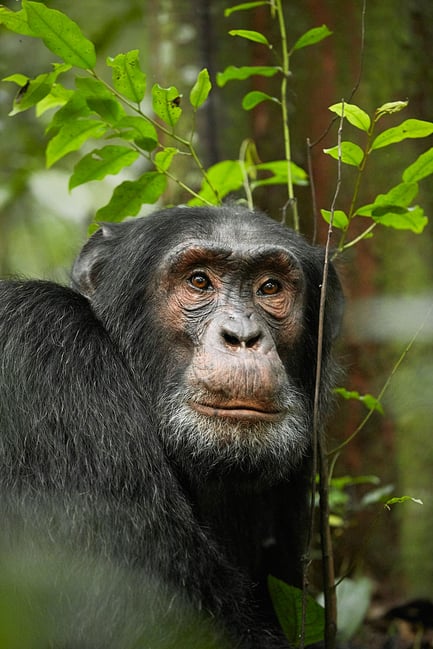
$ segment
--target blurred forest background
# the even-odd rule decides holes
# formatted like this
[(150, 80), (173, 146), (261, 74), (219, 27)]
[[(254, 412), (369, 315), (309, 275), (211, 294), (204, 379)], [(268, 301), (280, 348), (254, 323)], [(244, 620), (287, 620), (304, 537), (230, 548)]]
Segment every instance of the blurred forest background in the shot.
[[(349, 389), (377, 395), (403, 351), (424, 321), (424, 325), (384, 398), (385, 415), (374, 414), (360, 435), (344, 450), (335, 467), (335, 476), (378, 475), (382, 486), (395, 485), (391, 495), (419, 497), (424, 504), (405, 503), (388, 512), (380, 505), (361, 507), (362, 488), (349, 487), (344, 508), (345, 527), (334, 530), (339, 573), (355, 565), (353, 573), (367, 575), (373, 579), (378, 597), (397, 602), (405, 597), (433, 596), (433, 315), (429, 309), (433, 302), (433, 230), (431, 222), (422, 235), (384, 229), (346, 254), (339, 265), (347, 299), (345, 323), (339, 352), (346, 375), (340, 381)], [(30, 111), (9, 117), (16, 86), (0, 83), (0, 274), (44, 277), (68, 282), (68, 270), (96, 209), (107, 202), (118, 176), (67, 191), (68, 177), (77, 158), (74, 153), (47, 171), (43, 154), (46, 141), (42, 122)], [(272, 25), (266, 7), (224, 18), (224, 9), (235, 3), (224, 0), (126, 0), (111, 3), (104, 0), (47, 0), (47, 5), (67, 13), (96, 45), (102, 70), (106, 57), (138, 47), (141, 52), (141, 65), (150, 80), (166, 87), (174, 85), (186, 96), (200, 69), (207, 66), (213, 78), (228, 65), (271, 65), (266, 48), (226, 34), (232, 28), (255, 29), (272, 37)], [(290, 43), (308, 29), (325, 23), (334, 34), (318, 45), (296, 53), (292, 60), (290, 119), (294, 162), (307, 169), (307, 137), (313, 142), (325, 132), (332, 118), (327, 106), (349, 97), (358, 77), (361, 63), (362, 0), (286, 0), (285, 7)], [(371, 113), (384, 102), (410, 99), (402, 118), (433, 120), (433, 3), (429, 0), (367, 0), (362, 79), (353, 101)], [(270, 91), (273, 81), (260, 76), (244, 82), (231, 82), (221, 89), (215, 86), (210, 99), (200, 112), (199, 149), (206, 164), (237, 158), (243, 137), (253, 137), (263, 162), (284, 156), (278, 109), (266, 101), (247, 114), (240, 106), (242, 96), (250, 89)], [(380, 152), (378, 165), (363, 183), (364, 204), (399, 182), (402, 170), (433, 143), (432, 136), (427, 141), (409, 140)], [(38, 41), (0, 30), (0, 78), (18, 71), (32, 77), (47, 71), (54, 58)], [(336, 124), (312, 150), (318, 208), (330, 209), (336, 182), (337, 163), (321, 151), (337, 142)], [(328, 431), (331, 448), (350, 435), (366, 413), (359, 402), (338, 403)], [(314, 229), (310, 187), (296, 187), (303, 232), (310, 238)], [(268, 186), (256, 202), (276, 219), (285, 200), (282, 188)], [(433, 218), (433, 193), (428, 184), (422, 185), (420, 202), (429, 216)], [(345, 169), (338, 207), (351, 196), (353, 175)], [(165, 197), (166, 204), (185, 201), (178, 189), (170, 188)], [(318, 224), (318, 240), (324, 242), (325, 226)], [(5, 0), (8, 8), (19, 9), (16, 0)], [(386, 127), (393, 125), (393, 116), (387, 118)]]

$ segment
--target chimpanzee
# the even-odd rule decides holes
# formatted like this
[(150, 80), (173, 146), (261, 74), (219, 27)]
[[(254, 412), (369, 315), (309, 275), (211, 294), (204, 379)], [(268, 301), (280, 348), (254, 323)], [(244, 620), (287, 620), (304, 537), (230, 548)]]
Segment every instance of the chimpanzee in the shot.
[[(58, 588), (62, 622), (72, 617), (70, 628), (49, 627), (52, 647), (127, 649), (131, 647), (191, 649), (182, 620), (195, 619), (206, 626), (206, 641), (199, 640), (197, 646), (263, 649), (287, 646), (277, 624), (266, 588), (268, 573), (300, 587), (310, 478), (311, 436), (323, 251), (263, 214), (234, 204), (217, 208), (175, 207), (124, 223), (105, 224), (86, 242), (73, 267), (71, 288), (45, 281), (2, 281), (0, 291), (0, 475), (1, 500), (0, 559), (23, 547), (21, 558), (32, 556), (53, 575), (49, 588)], [(338, 329), (342, 299), (338, 279), (332, 266), (329, 270), (323, 351), (321, 418), (325, 413), (333, 372), (329, 348)], [(104, 567), (86, 581), (84, 572), (95, 563)], [(180, 614), (175, 630), (170, 615), (175, 609)]]

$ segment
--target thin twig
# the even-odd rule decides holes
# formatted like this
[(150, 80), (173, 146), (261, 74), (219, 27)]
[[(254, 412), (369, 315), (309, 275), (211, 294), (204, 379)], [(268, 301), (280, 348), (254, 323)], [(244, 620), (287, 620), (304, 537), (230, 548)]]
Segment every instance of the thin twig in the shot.
[(330, 255), (331, 241), (333, 230), (333, 218), (341, 186), (342, 171), (341, 154), (341, 148), (344, 114), (344, 101), (342, 101), (342, 112), (338, 132), (338, 162), (336, 187), (331, 207), (331, 211), (326, 243), (322, 285), (320, 301), (318, 343), (314, 405), (313, 432), (315, 444), (317, 451), (317, 464), (319, 471), (320, 519), (320, 527), (322, 558), (323, 584), (325, 605), (325, 649), (334, 649), (335, 645), (337, 622), (337, 617), (334, 562), (329, 524), (329, 476), (327, 456), (323, 438), (319, 429), (319, 410), (323, 347), (324, 324)]

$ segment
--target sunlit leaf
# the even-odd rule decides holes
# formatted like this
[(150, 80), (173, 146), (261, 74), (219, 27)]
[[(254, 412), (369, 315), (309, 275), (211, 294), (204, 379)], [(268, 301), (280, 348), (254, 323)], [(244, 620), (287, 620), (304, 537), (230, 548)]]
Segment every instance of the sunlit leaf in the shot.
[(116, 90), (122, 95), (128, 99), (138, 104), (141, 102), (145, 94), (146, 86), (146, 75), (141, 71), (139, 60), (139, 50), (135, 49), (128, 52), (119, 54), (113, 58), (108, 56), (107, 61), (107, 65), (113, 68), (112, 77), (113, 84)]
[(414, 163), (407, 167), (403, 173), (403, 179), (406, 183), (417, 182), (433, 173), (433, 148), (430, 148), (429, 150), (421, 154)]
[(375, 209), (375, 213), (372, 218), (378, 223), (384, 226), (400, 230), (409, 230), (417, 234), (421, 234), (428, 222), (428, 218), (426, 216), (421, 206), (413, 206), (401, 212), (397, 209), (390, 208), (384, 209), (384, 213), (380, 215), (379, 209)]
[(405, 182), (397, 185), (384, 194), (380, 194), (375, 198), (374, 207), (381, 206), (387, 206), (392, 205), (397, 206), (408, 207), (417, 195), (418, 191), (418, 185), (414, 182)]
[[(325, 621), (324, 610), (309, 594), (303, 594), (302, 590), (289, 585), (273, 576), (268, 576), (268, 586), (274, 608), (281, 626), (291, 646), (295, 647), (299, 647), (301, 643), (305, 646), (322, 641), (324, 636)], [(305, 621), (304, 634), (302, 637), (303, 622), (304, 616), (303, 605), (305, 599)]]
[(57, 161), (69, 153), (78, 150), (87, 140), (102, 137), (105, 133), (107, 129), (106, 125), (102, 122), (91, 119), (79, 119), (77, 121), (65, 124), (53, 138), (49, 142), (46, 149), (46, 156), (47, 166), (50, 167)]
[(207, 180), (205, 179), (201, 190), (199, 193), (203, 200), (194, 198), (189, 201), (189, 205), (199, 205), (208, 202), (213, 204), (217, 204), (230, 192), (235, 191), (243, 186), (243, 176), (241, 164), (238, 160), (225, 160), (214, 165), (207, 170)]
[(408, 496), (404, 496), (400, 497), (395, 497), (390, 499), (385, 503), (385, 507), (389, 509), (391, 505), (398, 504), (406, 502), (412, 502), (416, 504), (423, 505), (423, 501), (420, 499), (415, 498)]
[(376, 111), (375, 116), (376, 121), (385, 115), (394, 113), (399, 112), (407, 107), (409, 101), (396, 101), (394, 102), (388, 102), (379, 107)]
[(155, 114), (165, 123), (173, 128), (178, 121), (182, 113), (179, 103), (181, 98), (179, 92), (176, 87), (162, 88), (159, 84), (155, 84), (152, 89), (152, 103)]
[(39, 117), (50, 109), (62, 107), (68, 102), (74, 93), (73, 91), (64, 87), (60, 83), (55, 83), (46, 97), (39, 101), (36, 107), (36, 115)]
[(85, 38), (77, 24), (60, 11), (46, 7), (43, 3), (23, 0), (23, 7), (27, 13), (28, 23), (34, 35), (42, 39), (47, 48), (66, 62), (74, 66), (84, 69), (93, 69), (96, 63), (95, 49), (93, 43)]
[(271, 77), (281, 71), (281, 68), (276, 66), (245, 66), (239, 67), (230, 65), (222, 72), (217, 73), (216, 81), (219, 86), (222, 87), (229, 81), (234, 80), (244, 80), (254, 75), (267, 77)]
[[(51, 85), (46, 80), (48, 75), (44, 74), (32, 80), (27, 78), (23, 75), (16, 74), (9, 77), (4, 78), (3, 81), (12, 81), (21, 86), (14, 100), (12, 109), (9, 113), (9, 117), (24, 111), (32, 107), (44, 98), (51, 91)], [(25, 79), (24, 83), (21, 82)]]
[(230, 30), (229, 34), (233, 36), (237, 36), (247, 40), (255, 42), (266, 45), (271, 48), (271, 46), (268, 40), (265, 35), (257, 31), (240, 29)]
[(8, 29), (18, 34), (30, 36), (35, 36), (35, 35), (28, 23), (26, 10), (22, 9), (18, 11), (13, 11), (0, 5), (0, 24), (4, 25)]
[(155, 154), (154, 161), (155, 165), (159, 171), (163, 172), (169, 169), (171, 164), (174, 157), (179, 151), (177, 148), (171, 147), (167, 147)]
[[(283, 184), (287, 183), (288, 177), (288, 163), (284, 160), (279, 160), (277, 161), (267, 162), (256, 165), (256, 169), (259, 171), (267, 171), (273, 174), (270, 178), (263, 179), (253, 182), (252, 187), (254, 188), (265, 185), (279, 184)], [(303, 169), (294, 163), (290, 161), (290, 168), (292, 181), (294, 184), (303, 186), (308, 185), (308, 175)]]
[(356, 105), (344, 102), (340, 102), (329, 107), (330, 110), (341, 117), (343, 113), (347, 121), (357, 128), (366, 132), (368, 132), (370, 128), (371, 122), (369, 115)]
[(362, 149), (357, 144), (347, 141), (341, 142), (341, 147), (337, 146), (330, 148), (324, 149), (323, 152), (338, 160), (341, 152), (341, 161), (346, 164), (359, 167), (364, 157), (364, 153)]
[(321, 213), (324, 220), (329, 224), (331, 221), (331, 216), (333, 216), (333, 221), (332, 219), (333, 226), (339, 229), (344, 229), (349, 225), (349, 220), (347, 216), (344, 211), (340, 210), (334, 210), (333, 215), (331, 211), (323, 209), (321, 209)]
[(193, 108), (196, 110), (205, 102), (210, 92), (212, 85), (209, 76), (208, 70), (205, 68), (200, 71), (196, 82), (190, 92), (190, 102)]
[(278, 99), (269, 95), (266, 93), (259, 91), (252, 91), (245, 95), (242, 101), (242, 107), (246, 110), (250, 110), (259, 104), (265, 101), (271, 101), (276, 103), (280, 103)]
[(372, 143), (371, 150), (375, 150), (404, 140), (410, 138), (420, 138), (428, 136), (433, 133), (433, 122), (414, 119), (408, 119), (399, 125), (386, 130), (379, 134)]
[(77, 186), (90, 181), (103, 179), (106, 175), (116, 174), (125, 167), (130, 165), (138, 158), (139, 154), (128, 147), (112, 145), (109, 145), (102, 148), (96, 149), (86, 155), (77, 163), (75, 167), (69, 183), (69, 188), (72, 189)]
[(382, 405), (379, 400), (370, 394), (366, 394), (362, 395), (356, 391), (349, 391), (344, 388), (336, 388), (334, 391), (348, 401), (350, 399), (357, 400), (364, 404), (368, 410), (377, 411), (381, 414), (385, 414), (384, 413)]
[(113, 99), (113, 95), (111, 91), (99, 80), (92, 77), (79, 77), (79, 76), (75, 78), (75, 84), (77, 88), (83, 96), (88, 97), (95, 97), (102, 98)]
[(85, 97), (79, 91), (75, 91), (70, 97), (63, 107), (56, 112), (46, 130), (50, 133), (57, 131), (68, 123), (72, 123), (81, 118), (89, 116), (91, 114), (91, 110), (88, 105)]
[(267, 5), (269, 4), (269, 0), (260, 0), (256, 1), (244, 3), (225, 9), (224, 14), (225, 17), (229, 17), (233, 13), (238, 11), (247, 10), (260, 6)]
[(323, 25), (318, 27), (310, 29), (299, 38), (292, 47), (291, 52), (293, 52), (300, 49), (317, 43), (321, 41), (327, 37), (332, 34), (332, 33), (326, 25)]
[(108, 204), (98, 210), (95, 217), (95, 221), (118, 222), (129, 216), (136, 216), (143, 204), (153, 204), (158, 200), (164, 191), (166, 186), (166, 176), (158, 172), (147, 172), (141, 176), (138, 180), (132, 181), (126, 181), (117, 186)]
[(71, 66), (67, 64), (54, 65), (54, 69), (51, 72), (42, 74), (33, 79), (28, 78), (24, 75), (18, 74), (11, 75), (2, 80), (14, 82), (18, 84), (20, 88), (14, 100), (13, 108), (9, 115), (13, 115), (26, 110), (36, 105), (50, 93), (53, 85), (56, 81), (59, 75), (69, 70)]

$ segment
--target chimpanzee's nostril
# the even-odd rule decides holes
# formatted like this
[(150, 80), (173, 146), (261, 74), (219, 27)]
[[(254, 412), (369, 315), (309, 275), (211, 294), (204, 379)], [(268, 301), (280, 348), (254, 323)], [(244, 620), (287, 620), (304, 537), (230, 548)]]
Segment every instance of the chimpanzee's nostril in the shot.
[(231, 346), (238, 346), (242, 343), (241, 342), (235, 335), (232, 335), (226, 332), (223, 332), (223, 338), (226, 343)]
[(245, 341), (246, 347), (248, 348), (252, 348), (256, 346), (260, 339), (260, 334), (258, 334)]

